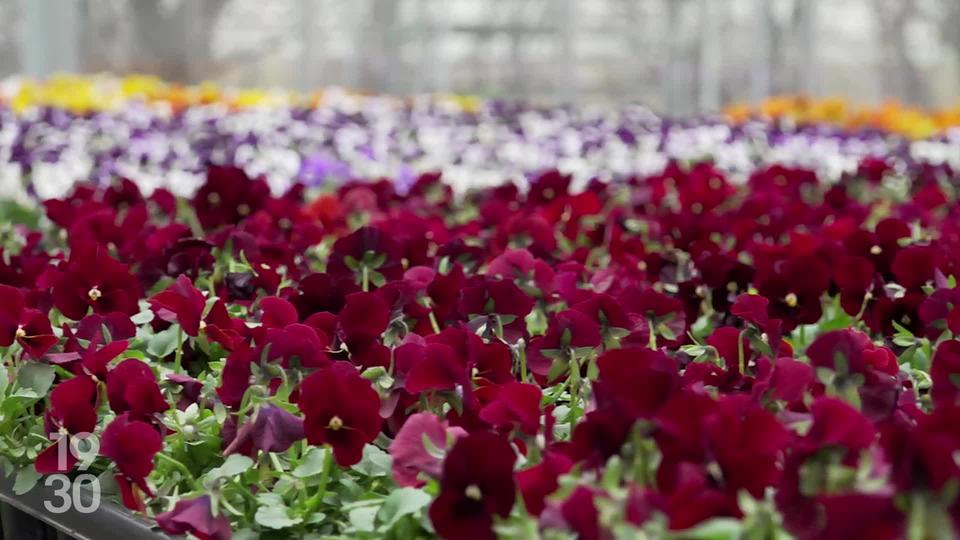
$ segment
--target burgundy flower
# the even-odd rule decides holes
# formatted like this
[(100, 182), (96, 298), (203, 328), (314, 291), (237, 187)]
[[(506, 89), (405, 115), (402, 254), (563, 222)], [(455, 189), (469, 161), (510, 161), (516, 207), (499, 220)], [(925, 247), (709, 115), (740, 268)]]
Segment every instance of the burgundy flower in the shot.
[(486, 343), (477, 335), (462, 327), (444, 329), (440, 333), (427, 336), (426, 340), (427, 344), (436, 343), (447, 345), (453, 349), (458, 358), (463, 359), (472, 372), (474, 381), (478, 382), (483, 381), (499, 385), (515, 380), (513, 373), (513, 356), (508, 345), (498, 340)]
[(582, 312), (573, 309), (563, 311), (553, 316), (550, 320), (546, 334), (542, 337), (534, 338), (531, 342), (528, 363), (531, 371), (542, 377), (548, 376), (554, 360), (558, 358), (563, 361), (568, 360), (571, 353), (581, 349), (598, 347), (601, 343), (600, 327), (598, 323)]
[(893, 260), (891, 268), (899, 284), (908, 289), (918, 289), (928, 281), (933, 280), (935, 270), (941, 265), (937, 251), (931, 246), (913, 245), (899, 251)]
[(427, 391), (451, 391), (459, 387), (469, 392), (470, 388), (468, 367), (463, 363), (464, 359), (458, 356), (453, 348), (441, 343), (431, 343), (424, 345), (413, 343), (407, 343), (395, 349), (395, 361), (398, 377), (402, 380), (405, 390), (414, 394)]
[(569, 472), (573, 465), (572, 461), (564, 454), (553, 451), (547, 451), (541, 463), (517, 473), (516, 478), (517, 484), (523, 498), (526, 509), (531, 515), (539, 515), (545, 509), (545, 498), (558, 489), (559, 485), (558, 480), (560, 476)]
[(631, 419), (650, 417), (661, 406), (665, 403), (678, 388), (680, 380), (677, 363), (659, 351), (637, 348), (627, 348), (607, 351), (598, 359), (599, 377), (594, 386), (598, 407), (610, 409)]
[(218, 396), (225, 405), (232, 408), (239, 408), (244, 395), (251, 384), (252, 365), (260, 361), (261, 350), (244, 345), (235, 349), (227, 356), (221, 376), (220, 385), (216, 390)]
[(300, 395), (298, 406), (305, 416), (304, 430), (309, 443), (316, 445), (328, 444), (332, 447), (337, 463), (344, 467), (359, 463), (364, 445), (373, 441), (380, 432), (382, 420), (379, 414), (380, 399), (368, 380), (364, 379), (350, 363), (336, 362), (329, 367), (320, 369), (304, 379), (300, 386)]
[(230, 520), (222, 513), (218, 516), (213, 516), (210, 495), (201, 495), (200, 497), (189, 499), (180, 499), (171, 511), (158, 514), (155, 517), (157, 524), (165, 533), (173, 535), (185, 535), (189, 534), (201, 540), (230, 540), (232, 535)]
[(139, 311), (138, 302), (141, 296), (141, 289), (140, 285), (127, 266), (110, 257), (105, 247), (98, 244), (75, 247), (70, 257), (62, 266), (62, 275), (53, 289), (54, 305), (67, 317), (74, 320), (81, 320), (91, 307), (95, 313), (108, 314), (117, 311), (131, 316)]
[(813, 424), (801, 442), (795, 446), (795, 451), (802, 452), (812, 452), (827, 447), (834, 447), (846, 449), (848, 454), (856, 454), (871, 445), (876, 439), (877, 431), (873, 424), (858, 411), (844, 401), (830, 397), (818, 397), (810, 407), (813, 419)]
[(514, 342), (526, 333), (525, 317), (532, 309), (534, 301), (511, 280), (496, 280), (485, 278), (470, 283), (462, 290), (459, 302), (459, 311), (462, 315), (487, 326), (488, 333), (497, 326), (497, 317), (503, 329), (503, 337), (509, 342)]
[(884, 494), (870, 494), (851, 493), (820, 496), (817, 499), (818, 506), (822, 509), (822, 528), (800, 536), (801, 539), (832, 540), (866, 539), (875, 540), (896, 540), (904, 537), (905, 527), (905, 516), (895, 503), (891, 496)]
[(362, 284), (365, 280), (371, 288), (378, 287), (379, 275), (386, 280), (395, 280), (402, 277), (403, 267), (401, 263), (402, 256), (402, 247), (389, 235), (377, 228), (367, 226), (359, 229), (349, 235), (342, 237), (335, 242), (328, 263), (327, 272), (337, 277), (350, 276), (354, 278), (357, 284)]
[[(392, 459), (392, 471), (395, 482), (402, 487), (419, 487), (427, 482), (420, 474), (440, 479), (442, 467), (442, 456), (435, 455), (435, 451), (446, 452), (449, 446), (458, 438), (466, 435), (465, 431), (458, 427), (449, 427), (447, 422), (441, 420), (433, 414), (424, 412), (411, 415), (404, 423), (391, 444), (389, 449)], [(434, 449), (428, 449), (426, 445), (428, 440)]]
[(125, 413), (119, 416), (108, 425), (102, 434), (100, 450), (101, 454), (114, 462), (117, 468), (116, 479), (120, 488), (125, 506), (132, 509), (139, 509), (143, 506), (137, 490), (151, 496), (153, 495), (146, 482), (146, 478), (153, 469), (154, 456), (163, 448), (163, 440), (160, 434), (148, 423), (130, 418), (129, 414)]
[(938, 407), (947, 407), (956, 404), (960, 393), (960, 341), (950, 340), (942, 343), (937, 347), (931, 363), (930, 374), (933, 384), (931, 391), (931, 398)]
[(261, 322), (264, 328), (282, 328), (294, 323), (298, 322), (299, 318), (295, 307), (288, 301), (282, 298), (276, 297), (265, 297), (259, 300), (260, 308), (262, 312), (261, 318)]
[(498, 428), (503, 427), (510, 429), (515, 427), (527, 435), (534, 435), (539, 431), (540, 423), (540, 405), (542, 394), (540, 388), (536, 385), (512, 382), (498, 388), (496, 397), (481, 409), (479, 414), (481, 419)]
[(602, 536), (599, 520), (599, 513), (594, 501), (595, 495), (594, 490), (585, 486), (578, 486), (560, 505), (560, 513), (568, 528), (576, 533), (576, 537), (581, 540), (600, 540)]
[(154, 374), (147, 364), (137, 359), (125, 359), (107, 373), (107, 394), (111, 409), (118, 414), (129, 412), (132, 419), (149, 420), (156, 414), (162, 413), (170, 408), (160, 390)]
[(298, 366), (308, 368), (319, 368), (329, 364), (330, 360), (325, 351), (329, 348), (329, 341), (326, 335), (321, 335), (315, 328), (299, 323), (294, 323), (282, 328), (269, 328), (262, 340), (264, 347), (269, 346), (269, 358), (272, 360), (280, 358), (284, 367)]
[(129, 340), (135, 337), (137, 328), (128, 315), (118, 312), (103, 315), (92, 313), (83, 318), (77, 326), (76, 334), (79, 339), (105, 341), (108, 336), (110, 341), (119, 340)]
[(54, 335), (47, 315), (38, 310), (26, 308), (25, 299), (19, 289), (5, 285), (0, 285), (0, 347), (9, 347), (15, 342), (21, 346), (27, 355), (37, 359), (41, 358), (50, 348), (58, 342), (58, 338)]
[(367, 292), (358, 292), (347, 295), (344, 307), (338, 315), (338, 330), (341, 338), (347, 343), (362, 343), (379, 338), (386, 329), (390, 318), (390, 310), (386, 303), (376, 294)]
[(324, 312), (337, 313), (343, 308), (347, 294), (360, 291), (352, 279), (335, 278), (329, 274), (321, 273), (314, 273), (303, 278), (299, 284), (299, 293), (291, 299), (302, 320), (315, 313)]
[(98, 381), (104, 381), (107, 379), (108, 365), (111, 361), (123, 353), (128, 348), (128, 342), (124, 341), (113, 341), (100, 348), (97, 340), (93, 340), (83, 352), (79, 355), (80, 363), (76, 371), (78, 375), (83, 374), (93, 378)]
[(681, 530), (690, 528), (712, 517), (732, 516), (737, 514), (736, 501), (722, 491), (713, 486), (701, 467), (688, 463), (682, 463), (679, 468), (674, 486), (671, 490), (667, 491), (663, 509), (668, 517), (668, 526), (670, 530)]
[(506, 439), (488, 432), (475, 432), (458, 440), (444, 461), (439, 495), (431, 505), (429, 515), (437, 534), (443, 538), (453, 540), (483, 540), (497, 538), (492, 529), (494, 514), (504, 518), (509, 515), (515, 501), (516, 489), (513, 472), (516, 455)]
[(197, 191), (192, 203), (202, 226), (209, 230), (225, 225), (235, 224), (259, 210), (270, 198), (269, 188), (263, 179), (251, 180), (242, 169), (234, 167), (210, 166), (207, 172), (207, 182)]
[(271, 404), (265, 404), (257, 409), (253, 417), (237, 430), (230, 441), (224, 436), (224, 455), (239, 453), (255, 458), (259, 451), (283, 453), (294, 443), (305, 438), (303, 420), (281, 408)]
[[(35, 467), (40, 474), (64, 473), (69, 472), (76, 464), (78, 460), (74, 453), (69, 451), (63, 452), (58, 446), (62, 444), (73, 444), (73, 435), (92, 433), (96, 427), (97, 421), (96, 405), (98, 392), (97, 385), (89, 378), (82, 375), (58, 384), (50, 394), (50, 406), (47, 412), (45, 424), (48, 432), (59, 434), (60, 438), (52, 445), (43, 450), (36, 458)], [(66, 460), (60, 460), (61, 455)]]
[(149, 302), (160, 318), (169, 322), (178, 322), (188, 336), (196, 337), (199, 333), (201, 326), (201, 320), (205, 306), (205, 296), (194, 286), (192, 281), (185, 275), (180, 275), (173, 284), (163, 291), (150, 298)]
[(755, 497), (762, 497), (765, 488), (775, 484), (780, 474), (780, 454), (791, 440), (790, 434), (772, 414), (735, 397), (728, 397), (719, 401), (716, 410), (705, 419), (705, 430), (708, 435), (710, 450), (722, 470), (726, 486), (734, 493), (744, 488)]
[(863, 404), (863, 411), (873, 420), (883, 419), (893, 412), (900, 392), (900, 386), (895, 375), (900, 369), (895, 355), (889, 349), (874, 345), (867, 335), (855, 330), (848, 329), (827, 332), (819, 336), (807, 349), (811, 365), (816, 368), (827, 368), (833, 370), (836, 375), (833, 385), (839, 388), (852, 384), (857, 385), (857, 391)]

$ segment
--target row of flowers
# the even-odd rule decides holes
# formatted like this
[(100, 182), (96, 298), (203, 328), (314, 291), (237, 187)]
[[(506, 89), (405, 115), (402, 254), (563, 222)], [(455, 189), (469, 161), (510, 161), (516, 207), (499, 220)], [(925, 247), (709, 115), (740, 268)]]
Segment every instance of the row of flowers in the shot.
[(670, 163), (659, 173), (573, 188), (575, 180), (554, 170), (533, 177), (527, 191), (512, 184), (455, 195), (439, 174), (421, 174), (401, 189), (393, 181), (349, 182), (309, 195), (302, 183), (277, 196), (267, 181), (230, 166), (210, 167), (190, 198), (159, 188), (145, 195), (130, 179), (103, 186), (77, 185), (65, 197), (45, 200), (38, 216), (25, 209), (4, 217), (0, 271), (0, 341), (4, 359), (0, 384), (0, 457), (22, 493), (47, 473), (93, 473), (125, 506), (152, 516), (167, 533), (217, 539), (310, 537), (479, 539), (486, 538), (927, 538), (958, 528), (960, 345), (953, 335), (960, 329), (960, 215), (955, 204), (958, 179), (950, 167), (917, 164), (903, 171), (876, 157), (832, 185), (810, 169), (759, 165), (739, 184), (716, 165)]
[[(276, 197), (300, 182), (309, 186), (355, 178), (391, 178), (401, 192), (410, 188), (420, 173), (439, 171), (458, 196), (470, 189), (512, 182), (525, 188), (537, 173), (553, 168), (572, 176), (575, 189), (583, 189), (591, 179), (619, 182), (635, 174), (656, 175), (671, 161), (713, 161), (731, 183), (743, 184), (753, 171), (775, 164), (812, 169), (823, 182), (836, 182), (856, 172), (865, 158), (883, 157), (898, 178), (910, 178), (919, 166), (960, 166), (960, 132), (945, 126), (918, 140), (899, 135), (892, 121), (875, 130), (867, 124), (856, 130), (802, 121), (788, 106), (761, 108), (762, 115), (742, 111), (727, 117), (674, 120), (660, 117), (640, 106), (604, 107), (548, 107), (440, 96), (399, 99), (386, 96), (366, 96), (331, 90), (300, 102), (281, 93), (266, 101), (208, 86), (177, 88), (146, 78), (92, 80), (68, 78), (52, 80), (45, 85), (11, 82), (7, 100), (0, 99), (0, 198), (22, 202), (65, 197), (76, 183), (91, 181), (103, 187), (119, 176), (131, 180), (147, 196), (159, 188), (190, 198), (204, 182), (206, 163), (237, 166), (253, 177), (263, 176)], [(93, 101), (82, 107), (70, 105), (69, 99)], [(176, 103), (178, 92), (195, 97)]]

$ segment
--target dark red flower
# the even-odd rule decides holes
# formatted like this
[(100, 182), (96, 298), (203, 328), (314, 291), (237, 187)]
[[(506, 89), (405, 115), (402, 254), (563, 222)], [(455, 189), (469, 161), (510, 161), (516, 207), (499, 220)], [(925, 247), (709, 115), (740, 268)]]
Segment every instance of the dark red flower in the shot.
[(571, 470), (573, 463), (566, 455), (553, 451), (547, 451), (540, 463), (517, 473), (516, 480), (518, 487), (523, 498), (526, 509), (531, 515), (539, 515), (545, 509), (545, 498), (558, 489), (559, 485), (559, 477)]
[(410, 343), (402, 345), (395, 350), (395, 363), (398, 377), (402, 379), (406, 391), (414, 394), (427, 391), (453, 391), (459, 386), (469, 393), (470, 387), (468, 367), (465, 363), (466, 358), (457, 355), (453, 348), (442, 343), (433, 342), (425, 345)]
[(140, 285), (127, 266), (110, 257), (105, 246), (97, 245), (76, 246), (67, 261), (61, 265), (62, 274), (53, 289), (54, 305), (67, 317), (74, 320), (81, 320), (91, 307), (95, 313), (104, 314), (119, 312), (129, 315), (136, 314), (139, 310), (138, 302), (142, 294)]
[(205, 296), (194, 286), (192, 281), (186, 275), (180, 275), (167, 289), (151, 297), (149, 301), (159, 318), (169, 322), (178, 322), (188, 336), (196, 337), (199, 333), (201, 325), (201, 320), (205, 306)]
[(54, 335), (47, 315), (37, 309), (27, 309), (24, 297), (19, 289), (5, 285), (0, 285), (0, 347), (9, 347), (15, 342), (21, 346), (26, 354), (35, 359), (39, 359), (54, 345), (58, 342), (58, 338)]
[(438, 535), (449, 540), (484, 540), (497, 538), (492, 529), (494, 514), (504, 518), (509, 515), (515, 501), (516, 489), (513, 472), (516, 455), (506, 439), (488, 432), (476, 432), (459, 439), (445, 459), (440, 487), (440, 493), (430, 507), (429, 516)]
[(942, 343), (937, 347), (931, 363), (930, 374), (933, 384), (931, 391), (931, 398), (938, 407), (945, 407), (955, 405), (960, 395), (960, 341), (950, 340)]
[(180, 499), (172, 510), (155, 515), (155, 519), (159, 528), (169, 535), (185, 535), (189, 534), (201, 540), (230, 540), (232, 534), (230, 520), (222, 513), (218, 516), (213, 516), (210, 495), (201, 495), (200, 497), (189, 499)]
[(498, 325), (502, 326), (504, 339), (512, 343), (526, 334), (526, 323), (524, 319), (533, 308), (533, 300), (511, 280), (498, 280), (483, 278), (471, 282), (462, 289), (459, 304), (459, 311), (461, 315), (470, 319), (472, 325), (486, 326), (487, 332), (492, 334)]
[(599, 347), (601, 343), (600, 327), (598, 323), (582, 312), (573, 309), (563, 311), (551, 317), (546, 334), (542, 337), (534, 338), (531, 342), (528, 357), (528, 364), (531, 371), (544, 378), (548, 375), (555, 360), (559, 359), (563, 361), (569, 360), (570, 355), (580, 349)]
[(348, 344), (365, 342), (378, 339), (386, 329), (390, 318), (390, 311), (386, 303), (377, 294), (366, 292), (356, 292), (346, 296), (345, 305), (338, 315), (338, 331), (341, 339)]
[(259, 305), (262, 312), (261, 317), (261, 322), (264, 328), (282, 328), (294, 323), (298, 322), (299, 318), (295, 307), (288, 301), (282, 298), (276, 297), (265, 297), (260, 299)]
[(858, 453), (869, 446), (876, 440), (877, 430), (871, 422), (852, 406), (841, 400), (831, 397), (818, 397), (810, 407), (813, 419), (813, 424), (800, 443), (795, 446), (795, 451), (806, 452), (813, 452), (826, 447), (844, 448), (849, 455)]
[(146, 482), (146, 478), (153, 469), (154, 456), (163, 448), (163, 439), (156, 429), (146, 422), (131, 419), (126, 413), (119, 416), (110, 423), (103, 432), (100, 443), (100, 453), (115, 463), (117, 470), (116, 479), (120, 487), (125, 506), (132, 509), (140, 509), (142, 505), (137, 490), (152, 497), (152, 492)]
[(677, 363), (660, 351), (637, 348), (627, 348), (607, 351), (598, 359), (599, 377), (594, 386), (598, 407), (610, 409), (631, 419), (646, 418), (654, 414), (658, 408), (664, 404), (679, 387), (680, 380)]
[(45, 425), (49, 433), (59, 433), (59, 439), (40, 453), (36, 458), (35, 467), (40, 474), (64, 473), (68, 472), (78, 463), (78, 458), (68, 449), (60, 449), (59, 445), (73, 444), (73, 436), (91, 434), (96, 427), (97, 421), (96, 405), (98, 392), (97, 385), (89, 377), (79, 376), (58, 384), (50, 394), (50, 406), (47, 411)]
[(517, 428), (527, 435), (534, 435), (539, 431), (540, 423), (540, 405), (542, 394), (539, 386), (517, 382), (512, 382), (499, 387), (495, 397), (481, 409), (479, 414), (481, 419), (498, 428), (505, 427), (509, 429)]
[(139, 360), (130, 358), (123, 361), (107, 373), (107, 394), (111, 409), (118, 414), (129, 412), (132, 418), (149, 421), (155, 414), (163, 413), (170, 408), (159, 388), (154, 373), (147, 364)]
[(755, 497), (761, 498), (766, 487), (775, 485), (780, 473), (780, 454), (791, 440), (790, 434), (771, 413), (736, 397), (728, 397), (719, 401), (715, 410), (706, 419), (704, 427), (708, 437), (710, 450), (722, 470), (725, 485), (734, 493), (744, 488)]
[(224, 436), (224, 455), (239, 453), (255, 458), (260, 451), (281, 453), (286, 451), (292, 444), (305, 438), (303, 420), (287, 411), (272, 404), (266, 404), (259, 407), (251, 419), (233, 433), (231, 438)]
[[(440, 479), (443, 457), (436, 455), (436, 451), (446, 452), (449, 446), (459, 437), (465, 436), (466, 432), (458, 427), (451, 427), (432, 413), (415, 413), (408, 417), (392, 442), (389, 449), (392, 459), (392, 471), (395, 482), (402, 487), (412, 486), (417, 487), (424, 485), (426, 481), (421, 475)], [(434, 449), (427, 449), (427, 439)]]
[(320, 333), (313, 327), (298, 323), (292, 323), (283, 328), (271, 328), (267, 330), (261, 341), (265, 347), (269, 347), (269, 360), (280, 358), (284, 367), (320, 368), (329, 364), (330, 360), (326, 353), (330, 343), (327, 336)]
[(345, 467), (358, 463), (361, 459), (364, 445), (373, 441), (379, 434), (382, 422), (379, 412), (380, 399), (368, 380), (362, 378), (353, 365), (343, 362), (335, 362), (331, 366), (318, 370), (304, 379), (300, 386), (299, 408), (305, 415), (304, 429), (308, 442), (315, 445), (329, 444), (333, 448), (334, 456), (338, 464)]
[(908, 289), (918, 289), (928, 281), (933, 280), (935, 271), (941, 264), (938, 253), (932, 246), (914, 245), (902, 249), (898, 252), (892, 262), (891, 269), (899, 284)]
[(212, 166), (207, 169), (207, 181), (197, 192), (191, 205), (196, 212), (202, 226), (206, 229), (214, 229), (224, 225), (236, 224), (259, 210), (270, 198), (269, 188), (262, 178), (251, 180), (242, 169), (234, 167)]
[(336, 277), (352, 276), (357, 284), (363, 284), (365, 280), (368, 287), (375, 288), (382, 284), (381, 280), (395, 280), (402, 277), (403, 267), (401, 263), (402, 256), (402, 247), (389, 235), (375, 227), (365, 226), (352, 233), (337, 240), (334, 245), (328, 263), (327, 272)]

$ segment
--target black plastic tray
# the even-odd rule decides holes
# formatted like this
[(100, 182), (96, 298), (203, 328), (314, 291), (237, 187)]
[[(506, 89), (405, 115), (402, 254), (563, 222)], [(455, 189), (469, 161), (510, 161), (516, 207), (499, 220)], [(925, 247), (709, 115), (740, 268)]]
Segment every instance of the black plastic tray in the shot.
[[(54, 513), (45, 508), (44, 501), (60, 501), (59, 497), (54, 494), (55, 489), (39, 483), (24, 495), (16, 495), (13, 490), (13, 476), (5, 479), (0, 473), (0, 525), (3, 540), (111, 540), (115, 539), (132, 540), (167, 540), (171, 538), (155, 529), (153, 525), (145, 519), (135, 515), (118, 505), (105, 501), (93, 513), (82, 513), (73, 508), (61, 513)], [(91, 493), (80, 489), (80, 496), (85, 504), (90, 504)]]

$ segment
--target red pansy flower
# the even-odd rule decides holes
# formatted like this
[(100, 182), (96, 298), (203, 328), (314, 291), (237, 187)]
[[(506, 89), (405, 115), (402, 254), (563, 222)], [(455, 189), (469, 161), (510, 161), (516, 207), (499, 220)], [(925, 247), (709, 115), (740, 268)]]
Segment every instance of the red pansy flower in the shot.
[(189, 534), (201, 540), (231, 540), (231, 525), (229, 519), (222, 513), (215, 517), (212, 512), (212, 504), (209, 495), (201, 495), (200, 497), (189, 499), (180, 499), (170, 511), (158, 514), (155, 517), (157, 524), (165, 533), (173, 535), (185, 535)]
[[(436, 450), (446, 452), (450, 444), (458, 438), (467, 435), (463, 428), (447, 426), (449, 424), (430, 413), (423, 412), (414, 414), (408, 417), (388, 448), (392, 458), (392, 471), (395, 482), (402, 487), (412, 486), (417, 487), (424, 485), (426, 481), (421, 474), (438, 479), (441, 475), (443, 457), (435, 455)], [(426, 448), (427, 439), (434, 449)]]
[(74, 320), (81, 320), (91, 308), (95, 313), (104, 314), (120, 312), (130, 316), (139, 312), (138, 302), (141, 296), (141, 286), (135, 277), (131, 274), (127, 265), (121, 263), (109, 256), (107, 248), (98, 244), (91, 245), (75, 246), (67, 261), (61, 265), (62, 274), (53, 289), (54, 305), (67, 317)]
[(120, 488), (124, 505), (132, 509), (141, 509), (143, 505), (138, 491), (153, 496), (146, 482), (146, 478), (153, 469), (154, 456), (163, 448), (163, 439), (156, 429), (146, 422), (131, 419), (128, 412), (119, 416), (108, 425), (102, 434), (100, 450), (101, 454), (115, 463), (118, 472), (115, 477)]
[(458, 440), (444, 461), (439, 495), (430, 506), (429, 515), (438, 535), (449, 540), (492, 540), (497, 538), (492, 529), (494, 515), (505, 517), (510, 513), (515, 500), (516, 492), (513, 470), (516, 454), (505, 438), (488, 432), (475, 432)]
[(9, 347), (15, 342), (21, 346), (27, 355), (35, 359), (39, 359), (54, 345), (58, 342), (58, 338), (54, 335), (47, 315), (39, 310), (27, 308), (24, 297), (19, 289), (6, 285), (0, 285), (0, 347)]
[(62, 444), (71, 445), (75, 435), (92, 433), (96, 427), (97, 417), (96, 406), (98, 391), (96, 383), (86, 376), (79, 376), (58, 384), (50, 394), (50, 406), (47, 411), (45, 425), (49, 433), (59, 433), (60, 439), (42, 451), (36, 458), (35, 467), (40, 474), (64, 473), (69, 472), (79, 460), (67, 447), (65, 452), (58, 446)]
[(379, 412), (380, 398), (368, 380), (364, 379), (350, 363), (336, 362), (330, 366), (319, 370), (306, 377), (301, 384), (298, 406), (305, 416), (304, 430), (309, 443), (316, 445), (328, 444), (332, 447), (337, 463), (344, 467), (359, 463), (364, 445), (373, 441), (379, 434), (382, 422)]

